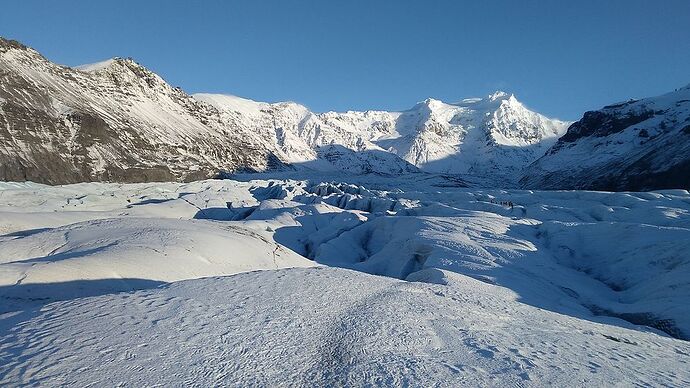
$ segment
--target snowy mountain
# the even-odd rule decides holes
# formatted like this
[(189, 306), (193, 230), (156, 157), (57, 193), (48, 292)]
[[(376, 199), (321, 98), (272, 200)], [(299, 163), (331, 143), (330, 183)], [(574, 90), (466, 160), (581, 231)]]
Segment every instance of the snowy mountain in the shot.
[(567, 124), (557, 120), (552, 120), (528, 110), (512, 95), (498, 92), (483, 99), (467, 99), (455, 104), (449, 104), (433, 99), (427, 99), (409, 110), (395, 113), (379, 112), (350, 112), (340, 115), (332, 113), (323, 115), (326, 122), (360, 130), (373, 127), (379, 129), (369, 140), (427, 171), (436, 172), (497, 176), (509, 176), (520, 172), (522, 168), (543, 154), (565, 130)]
[(296, 139), (302, 140), (311, 150), (330, 145), (339, 145), (355, 151), (373, 150), (393, 153), (411, 164), (429, 172), (515, 178), (521, 175), (522, 169), (542, 155), (564, 132), (568, 123), (547, 118), (529, 110), (512, 95), (502, 92), (497, 92), (485, 98), (465, 99), (459, 103), (449, 104), (433, 99), (428, 99), (403, 112), (369, 111), (362, 112), (350, 111), (344, 113), (330, 112), (319, 114), (312, 113), (305, 107), (292, 103), (267, 104), (230, 96), (202, 94), (193, 95), (199, 100), (209, 103), (227, 115), (246, 118), (244, 126), (253, 126), (257, 131), (274, 128), (280, 150), (293, 162), (309, 156), (304, 147), (295, 147)]
[(569, 123), (548, 118), (529, 110), (512, 95), (502, 92), (449, 104), (430, 98), (402, 112), (364, 111), (314, 113), (304, 106), (293, 102), (263, 103), (228, 95), (190, 94), (169, 85), (159, 76), (130, 59), (114, 58), (98, 63), (71, 68), (51, 63), (34, 50), (17, 42), (0, 38), (0, 180), (33, 181), (55, 184), (86, 181), (190, 181), (245, 171), (295, 170), (394, 175), (423, 172), (472, 176), (485, 185), (513, 186), (519, 178), (522, 187), (549, 189), (641, 190), (690, 186), (690, 85), (665, 95), (607, 106), (598, 111), (589, 112), (567, 129)]
[(402, 174), (419, 171), (485, 176), (495, 181), (520, 177), (523, 168), (541, 156), (564, 130), (567, 124), (532, 112), (510, 95), (498, 92), (484, 99), (467, 99), (455, 104), (428, 99), (403, 112), (373, 111), (317, 114), (296, 103), (263, 103), (226, 95), (199, 94), (192, 96), (168, 84), (159, 76), (130, 59), (115, 58), (94, 64), (71, 68), (51, 63), (34, 50), (17, 42), (0, 38), (0, 180), (30, 180), (53, 184), (86, 181), (186, 181), (222, 175), (229, 172), (281, 169), (303, 169), (352, 173)]
[(0, 151), (0, 180), (31, 180), (50, 183), (60, 183), (96, 180), (132, 181), (200, 179), (242, 168), (263, 169), (281, 164), (263, 138), (234, 126), (233, 122), (223, 121), (216, 110), (195, 100), (178, 88), (173, 88), (155, 74), (130, 59), (116, 58), (96, 64), (73, 69), (51, 63), (35, 51), (16, 42), (0, 39)]
[(656, 97), (634, 100), (607, 106), (597, 111), (586, 112), (581, 120), (575, 122), (550, 150), (527, 169), (520, 183), (526, 188), (561, 189), (628, 190), (632, 191), (690, 187), (690, 85), (672, 92)]

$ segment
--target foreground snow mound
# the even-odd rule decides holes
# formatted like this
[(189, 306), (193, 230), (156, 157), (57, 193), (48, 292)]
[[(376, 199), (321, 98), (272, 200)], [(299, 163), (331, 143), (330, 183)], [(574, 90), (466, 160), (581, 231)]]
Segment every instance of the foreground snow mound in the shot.
[(0, 236), (0, 288), (3, 301), (7, 301), (48, 300), (149, 287), (156, 283), (266, 269), (314, 265), (310, 261), (276, 244), (260, 234), (242, 227), (213, 221), (142, 218), (120, 218), (82, 222), (52, 229), (29, 231)]
[(6, 384), (168, 386), (174, 385), (297, 386), (487, 386), (656, 385), (685, 386), (690, 384), (690, 345), (686, 342), (642, 332), (607, 326), (549, 312), (516, 302), (515, 293), (462, 276), (437, 271), (426, 276), (443, 278), (447, 285), (407, 282), (333, 268), (315, 268), (258, 272), (180, 282), (159, 289), (94, 297), (55, 303), (17, 315), (4, 315), (0, 321), (0, 382)]

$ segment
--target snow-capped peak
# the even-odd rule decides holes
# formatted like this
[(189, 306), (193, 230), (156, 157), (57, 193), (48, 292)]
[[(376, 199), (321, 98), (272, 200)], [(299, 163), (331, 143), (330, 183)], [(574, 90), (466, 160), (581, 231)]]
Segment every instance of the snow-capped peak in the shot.
[[(35, 52), (16, 42), (4, 40), (0, 44), (0, 62), (27, 91), (1, 97), (9, 101), (14, 100), (32, 110), (46, 110), (54, 120), (51, 127), (58, 133), (71, 133), (62, 126), (79, 127), (84, 120), (81, 116), (93, 118), (113, 140), (111, 144), (101, 139), (97, 142), (84, 141), (88, 158), (81, 176), (98, 177), (107, 173), (112, 164), (124, 171), (129, 160), (142, 160), (137, 164), (157, 166), (162, 159), (175, 161), (168, 171), (181, 180), (189, 171), (222, 169), (230, 171), (243, 168), (262, 170), (268, 166), (268, 160), (302, 165), (320, 160), (327, 154), (329, 163), (341, 169), (354, 170), (349, 164), (362, 162), (363, 167), (355, 170), (389, 173), (410, 169), (404, 161), (432, 172), (495, 174), (499, 170), (513, 170), (540, 157), (541, 142), (559, 131), (563, 123), (551, 120), (528, 110), (510, 94), (500, 91), (482, 99), (466, 99), (454, 105), (430, 97), (403, 112), (373, 111), (317, 114), (294, 102), (266, 103), (230, 95), (198, 94), (191, 97), (178, 88), (173, 88), (153, 72), (129, 58), (114, 58), (73, 68), (55, 65)], [(72, 158), (66, 158), (64, 171), (74, 171)], [(363, 153), (363, 158), (349, 156), (349, 151)], [(23, 167), (19, 166), (13, 174), (20, 176)], [(82, 137), (73, 137), (57, 143), (65, 143)], [(27, 101), (25, 94), (36, 96)], [(163, 159), (163, 147), (168, 152)]]
[(513, 98), (514, 99), (513, 95), (503, 91), (496, 91), (488, 96), (488, 99), (491, 101), (501, 100), (509, 98)]
[(563, 188), (612, 191), (625, 190), (635, 191), (668, 188), (688, 188), (688, 161), (690, 157), (690, 142), (688, 138), (690, 131), (690, 88), (686, 87), (659, 96), (640, 99), (634, 99), (605, 106), (599, 110), (586, 112), (581, 119), (573, 124), (568, 130), (546, 154), (530, 166), (522, 180), (523, 186), (555, 189)]
[(420, 103), (421, 104), (431, 107), (432, 106), (438, 106), (444, 104), (443, 101), (429, 97), (430, 98), (427, 98)]

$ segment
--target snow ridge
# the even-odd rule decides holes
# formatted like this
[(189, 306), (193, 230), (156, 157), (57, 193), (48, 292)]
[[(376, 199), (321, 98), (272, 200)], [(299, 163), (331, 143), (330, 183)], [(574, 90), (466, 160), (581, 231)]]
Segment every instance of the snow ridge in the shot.
[(244, 125), (262, 128), (273, 125), (277, 132), (289, 132), (293, 142), (278, 144), (293, 162), (300, 161), (306, 154), (293, 152), (298, 148), (294, 143), (300, 140), (312, 149), (327, 145), (336, 144), (355, 151), (370, 150), (392, 152), (413, 165), (429, 172), (497, 176), (515, 176), (528, 164), (535, 160), (562, 135), (569, 123), (548, 118), (527, 109), (515, 97), (504, 92), (497, 92), (483, 99), (467, 99), (457, 104), (447, 104), (438, 100), (428, 99), (403, 112), (369, 111), (328, 112), (320, 114), (311, 113), (306, 107), (292, 103), (266, 104), (230, 96), (201, 94), (193, 95), (196, 99), (206, 102), (226, 113), (249, 118)]

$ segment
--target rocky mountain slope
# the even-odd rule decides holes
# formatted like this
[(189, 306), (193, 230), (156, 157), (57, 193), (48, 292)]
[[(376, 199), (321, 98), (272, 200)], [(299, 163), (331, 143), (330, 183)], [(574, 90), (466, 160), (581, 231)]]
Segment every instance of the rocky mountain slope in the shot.
[(51, 63), (35, 51), (14, 41), (0, 40), (0, 178), (4, 180), (31, 180), (49, 183), (63, 183), (94, 180), (133, 181), (198, 179), (241, 168), (265, 169), (281, 162), (261, 136), (244, 132), (231, 121), (223, 120), (215, 109), (194, 99), (178, 88), (173, 88), (155, 74), (129, 59), (115, 59), (92, 66), (73, 69)]
[(493, 178), (519, 175), (524, 167), (539, 157), (564, 131), (567, 123), (550, 119), (528, 110), (511, 95), (499, 92), (484, 99), (467, 99), (453, 105), (429, 99), (404, 112), (373, 111), (317, 114), (296, 103), (262, 103), (231, 96), (203, 94), (191, 96), (130, 59), (117, 58), (95, 64), (71, 68), (51, 63), (34, 50), (17, 42), (0, 39), (0, 180), (30, 180), (53, 184), (86, 181), (117, 181), (194, 180), (242, 170), (261, 171), (278, 168), (300, 168), (343, 171), (356, 174), (368, 173), (399, 174), (424, 170), (434, 172), (484, 175)]
[(656, 97), (634, 100), (607, 106), (599, 110), (585, 113), (582, 119), (573, 124), (568, 130), (547, 153), (528, 168), (521, 182), (524, 187), (546, 189), (585, 189), (617, 191), (622, 190), (634, 191), (673, 188), (690, 188), (690, 85), (672, 92)]

